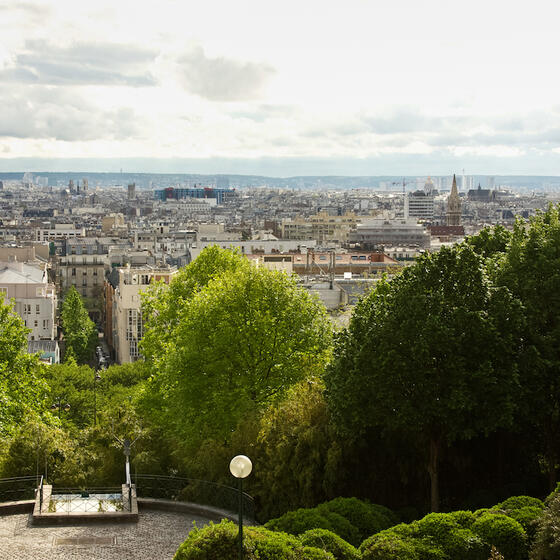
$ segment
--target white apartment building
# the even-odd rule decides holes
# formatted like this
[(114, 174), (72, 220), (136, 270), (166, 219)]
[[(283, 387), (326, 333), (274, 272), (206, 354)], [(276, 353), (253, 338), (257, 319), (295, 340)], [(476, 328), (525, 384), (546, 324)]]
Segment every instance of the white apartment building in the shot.
[(431, 192), (429, 193), (421, 190), (420, 190), (407, 194), (405, 202), (405, 217), (411, 217), (429, 221), (434, 219), (434, 196)]
[(43, 242), (48, 242), (81, 237), (85, 237), (86, 233), (85, 228), (76, 228), (74, 224), (54, 224), (54, 227), (50, 228), (36, 228), (36, 241)]
[(54, 284), (48, 282), (46, 266), (42, 265), (35, 265), (18, 262), (0, 262), (0, 294), (4, 296), (4, 301), (15, 300), (15, 312), (24, 320), (25, 324), (31, 331), (28, 336), (28, 341), (41, 340), (54, 340), (56, 336), (56, 322), (57, 298)]
[(143, 324), (141, 308), (141, 293), (153, 282), (163, 281), (167, 285), (178, 271), (175, 267), (163, 268), (141, 267), (137, 268), (123, 267), (118, 269), (118, 283), (112, 295), (112, 342), (117, 363), (123, 363), (134, 362), (140, 357), (138, 345), (143, 335)]

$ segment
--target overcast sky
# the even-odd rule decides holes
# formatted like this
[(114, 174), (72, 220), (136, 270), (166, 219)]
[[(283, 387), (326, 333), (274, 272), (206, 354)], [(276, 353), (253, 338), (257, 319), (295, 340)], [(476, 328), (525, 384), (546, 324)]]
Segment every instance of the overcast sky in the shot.
[(558, 34), (559, 8), (556, 1), (448, 0), (263, 0), (53, 1), (0, 1), (0, 170), (19, 170), (25, 165), (39, 169), (112, 170), (135, 157), (136, 171), (237, 172), (267, 172), (267, 161), (275, 175), (336, 173), (345, 174), (447, 174), (465, 167), (467, 173), (560, 174), (560, 84)]

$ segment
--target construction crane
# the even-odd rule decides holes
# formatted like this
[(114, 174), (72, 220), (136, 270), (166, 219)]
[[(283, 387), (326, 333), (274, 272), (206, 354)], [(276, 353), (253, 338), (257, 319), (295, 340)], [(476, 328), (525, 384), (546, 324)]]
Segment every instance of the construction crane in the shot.
[(408, 219), (408, 211), (406, 195), (406, 186), (411, 182), (406, 182), (404, 176), (402, 182), (403, 183), (396, 182), (392, 182), (392, 185), (398, 185), (402, 184), (403, 202), (403, 213), (405, 220)]

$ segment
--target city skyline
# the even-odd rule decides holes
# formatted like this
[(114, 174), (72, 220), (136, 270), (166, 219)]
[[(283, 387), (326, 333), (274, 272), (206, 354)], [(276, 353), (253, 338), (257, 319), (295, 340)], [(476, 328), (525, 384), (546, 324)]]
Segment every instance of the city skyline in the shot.
[(247, 1), (234, 4), (219, 1), (200, 4), (167, 0), (159, 3), (101, 2), (88, 6), (67, 2), (1, 2), (0, 99), (5, 112), (0, 127), (0, 171), (117, 171), (121, 168), (143, 172), (248, 173), (283, 176), (314, 175), (451, 174), (465, 168), (469, 174), (557, 174), (560, 167), (560, 107), (556, 98), (558, 79), (555, 72), (555, 23), (558, 10), (550, 2), (536, 1), (529, 12), (505, 2), (473, 2), (465, 6), (433, 0), (420, 4), (408, 1), (383, 4), (355, 0), (336, 7), (313, 1), (276, 5)]

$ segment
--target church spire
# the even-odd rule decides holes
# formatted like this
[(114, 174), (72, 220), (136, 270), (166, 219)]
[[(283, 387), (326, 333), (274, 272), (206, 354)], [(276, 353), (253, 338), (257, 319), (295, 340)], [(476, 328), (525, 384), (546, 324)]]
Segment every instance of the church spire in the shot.
[(447, 225), (457, 226), (460, 225), (461, 217), (461, 200), (458, 193), (456, 179), (456, 177), (454, 173), (451, 192), (448, 198), (447, 221)]

